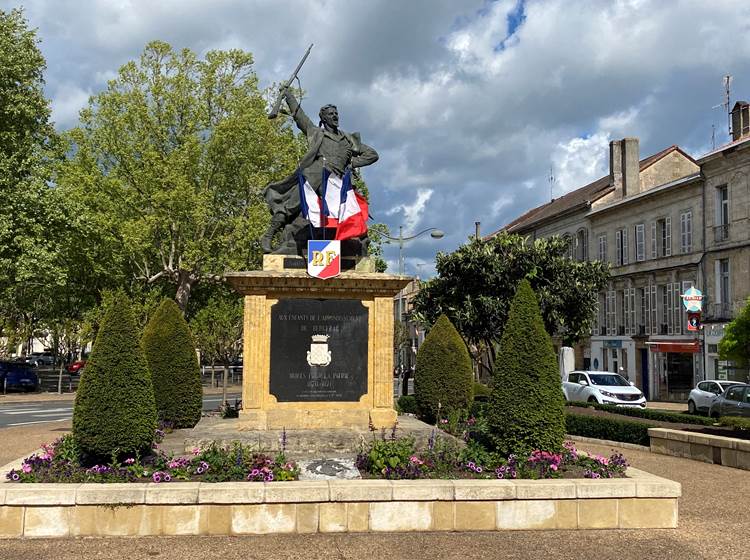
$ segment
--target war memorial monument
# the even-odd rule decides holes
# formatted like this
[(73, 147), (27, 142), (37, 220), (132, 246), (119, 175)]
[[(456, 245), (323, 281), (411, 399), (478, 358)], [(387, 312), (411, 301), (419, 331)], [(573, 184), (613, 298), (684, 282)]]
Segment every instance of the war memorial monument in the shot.
[(266, 187), (265, 196), (272, 216), (271, 223), (260, 243), (264, 252), (263, 270), (226, 273), (227, 282), (244, 297), (244, 376), (239, 424), (241, 430), (291, 430), (347, 428), (357, 430), (392, 427), (396, 421), (392, 386), (393, 296), (409, 282), (409, 278), (375, 272), (367, 253), (367, 203), (354, 189), (352, 176), (356, 169), (378, 161), (377, 151), (362, 142), (359, 134), (340, 130), (338, 110), (332, 104), (320, 108), (318, 125), (309, 118), (289, 87), (310, 49), (289, 81), (285, 82), (270, 117), (275, 117), (283, 98), (295, 123), (305, 136), (309, 148), (293, 174)]

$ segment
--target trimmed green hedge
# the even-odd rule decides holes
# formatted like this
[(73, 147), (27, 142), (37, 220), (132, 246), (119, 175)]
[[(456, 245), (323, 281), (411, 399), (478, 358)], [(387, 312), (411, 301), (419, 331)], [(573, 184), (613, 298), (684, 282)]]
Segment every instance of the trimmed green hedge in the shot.
[(465, 343), (451, 322), (445, 315), (441, 315), (431, 329), (418, 351), (416, 361), (414, 391), (420, 417), (428, 423), (434, 423), (438, 414), (445, 419), (452, 411), (468, 409), (472, 401), (473, 372), (471, 359)]
[(478, 382), (474, 382), (473, 386), (473, 390), (474, 400), (483, 401), (487, 401), (491, 393), (491, 388), (483, 384)]
[(561, 449), (565, 434), (564, 402), (557, 362), (551, 339), (544, 326), (537, 297), (528, 280), (522, 280), (519, 284), (512, 302), (494, 366), (492, 392), (487, 410), (487, 418), (491, 436), (498, 451), (506, 455), (514, 453), (522, 456), (534, 450), (555, 451)]
[(202, 390), (199, 365), (196, 354), (193, 336), (177, 304), (169, 298), (165, 298), (150, 319), (144, 330), (142, 344), (153, 384), (155, 401), (159, 419), (170, 424), (175, 428), (193, 428), (201, 418), (202, 404)]
[(648, 429), (655, 426), (645, 423), (600, 416), (576, 414), (571, 412), (566, 412), (565, 417), (567, 434), (626, 443), (631, 443), (646, 446), (650, 446), (650, 439), (648, 433)]
[(715, 424), (716, 420), (708, 418), (689, 414), (655, 410), (646, 408), (622, 407), (615, 405), (581, 402), (569, 402), (566, 406), (571, 407), (592, 408), (616, 414), (627, 416), (647, 419), (656, 421), (710, 426)]
[(148, 453), (154, 439), (157, 420), (153, 389), (146, 361), (138, 337), (136, 323), (130, 303), (125, 293), (119, 292), (116, 296), (104, 317), (86, 367), (82, 372), (76, 396), (73, 414), (73, 435), (79, 447), (92, 461), (98, 459), (109, 461), (112, 455), (121, 457), (138, 453)]
[(416, 398), (412, 395), (402, 395), (397, 401), (397, 407), (399, 412), (403, 414), (409, 413), (416, 414), (418, 410), (417, 405)]
[(738, 429), (743, 430), (750, 430), (750, 418), (738, 417), (729, 417), (725, 416), (720, 418), (718, 420), (721, 425)]

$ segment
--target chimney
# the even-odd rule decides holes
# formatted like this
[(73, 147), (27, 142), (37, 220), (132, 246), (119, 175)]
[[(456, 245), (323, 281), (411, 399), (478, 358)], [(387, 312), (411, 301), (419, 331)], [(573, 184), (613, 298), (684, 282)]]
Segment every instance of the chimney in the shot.
[(750, 134), (750, 104), (745, 101), (738, 101), (734, 106), (731, 112), (731, 131), (732, 141), (736, 141)]
[(615, 140), (610, 142), (610, 155), (609, 159), (610, 163), (610, 181), (614, 189), (614, 198), (617, 200), (623, 198), (623, 184), (622, 161), (622, 140)]
[(635, 195), (640, 192), (640, 184), (639, 139), (634, 137), (624, 138), (621, 142), (622, 164), (621, 164), (623, 192), (623, 198)]

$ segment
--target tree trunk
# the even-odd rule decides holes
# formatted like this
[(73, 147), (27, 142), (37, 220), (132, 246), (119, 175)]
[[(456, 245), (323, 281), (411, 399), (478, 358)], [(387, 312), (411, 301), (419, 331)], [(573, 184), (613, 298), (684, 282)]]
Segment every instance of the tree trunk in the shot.
[(178, 280), (177, 290), (175, 298), (178, 306), (184, 315), (186, 311), (191, 292), (195, 279), (188, 271), (181, 270), (179, 273)]

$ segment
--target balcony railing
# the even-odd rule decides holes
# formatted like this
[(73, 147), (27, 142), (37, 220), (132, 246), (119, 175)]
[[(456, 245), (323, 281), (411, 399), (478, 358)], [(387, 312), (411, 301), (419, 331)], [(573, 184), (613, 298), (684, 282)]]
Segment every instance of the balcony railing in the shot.
[(727, 302), (722, 303), (716, 303), (710, 304), (709, 309), (709, 317), (713, 319), (717, 319), (730, 320), (733, 318), (733, 313), (732, 304)]
[(724, 224), (720, 225), (714, 226), (714, 234), (716, 242), (721, 242), (725, 241), (729, 239), (729, 224)]

